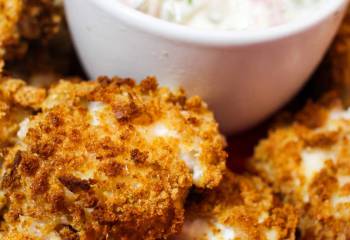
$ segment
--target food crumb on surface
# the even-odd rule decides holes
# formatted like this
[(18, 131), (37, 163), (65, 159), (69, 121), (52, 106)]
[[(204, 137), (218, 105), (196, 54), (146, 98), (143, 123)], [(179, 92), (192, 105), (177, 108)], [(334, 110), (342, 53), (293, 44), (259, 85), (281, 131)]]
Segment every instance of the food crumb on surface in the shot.
[[(97, 81), (85, 82), (74, 82), (62, 81), (48, 90), (46, 97), (37, 102), (27, 99), (36, 109), (17, 122), (14, 142), (5, 155), (0, 180), (0, 189), (4, 193), (3, 218), (0, 234), (3, 239), (65, 239), (69, 236), (73, 239), (86, 239), (91, 236), (106, 236), (110, 236), (117, 239), (155, 239), (170, 237), (180, 231), (184, 221), (184, 205), (187, 195), (191, 188), (211, 189), (219, 185), (224, 171), (226, 158), (224, 137), (220, 134), (212, 113), (205, 106), (199, 98), (186, 98), (183, 92), (171, 92), (165, 88), (158, 88), (154, 78), (149, 78), (138, 84), (129, 79), (101, 77)], [(196, 172), (196, 166), (188, 166), (185, 161), (195, 161), (201, 168), (201, 175)], [(29, 89), (22, 83), (15, 87), (14, 96), (19, 89)], [(198, 118), (197, 124), (188, 124), (188, 118)], [(10, 84), (5, 81), (3, 87), (0, 83), (0, 91)], [(187, 116), (182, 116), (181, 111), (187, 111)], [(196, 151), (186, 159), (183, 153), (191, 154)]]
[(238, 175), (227, 171), (219, 187), (212, 190), (206, 190), (203, 192), (197, 192), (190, 194), (186, 207), (186, 213), (185, 224), (181, 233), (175, 238), (178, 240), (187, 240), (191, 239), (200, 240), (222, 240), (245, 239), (264, 239), (268, 240), (289, 239), (294, 239), (297, 221), (296, 210), (290, 205), (279, 202), (278, 198), (273, 194), (272, 189), (259, 178), (251, 175)]
[(301, 239), (327, 239), (350, 238), (349, 221), (350, 213), (347, 209), (350, 205), (349, 177), (350, 173), (349, 155), (350, 125), (348, 114), (348, 110), (344, 108), (339, 98), (326, 96), (317, 103), (309, 103), (299, 114), (296, 119), (301, 119), (300, 114), (309, 117), (309, 122), (319, 122), (315, 125), (305, 124), (304, 121), (294, 121), (282, 127), (278, 127), (270, 132), (268, 137), (260, 142), (250, 163), (251, 170), (259, 175), (273, 186), (274, 191), (280, 193), (284, 202), (296, 205), (300, 214), (299, 227), (301, 234)]

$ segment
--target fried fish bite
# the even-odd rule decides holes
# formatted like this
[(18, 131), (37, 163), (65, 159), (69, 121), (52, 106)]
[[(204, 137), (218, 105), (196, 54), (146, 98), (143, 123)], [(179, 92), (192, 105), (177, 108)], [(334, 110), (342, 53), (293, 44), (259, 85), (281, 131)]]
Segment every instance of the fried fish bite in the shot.
[(327, 97), (318, 103), (310, 103), (299, 113), (292, 122), (271, 131), (267, 139), (263, 140), (256, 149), (255, 155), (250, 164), (251, 168), (271, 184), (276, 192), (280, 193), (284, 200), (297, 206), (300, 212), (300, 219), (299, 226), (301, 234), (301, 239), (350, 239), (350, 143), (350, 111), (343, 108), (339, 100)]
[(326, 87), (333, 89), (339, 92), (346, 106), (350, 106), (350, 67), (350, 8), (348, 8), (347, 12), (342, 24), (336, 37), (325, 59), (320, 72), (317, 76), (317, 79), (315, 87), (317, 88), (317, 85), (320, 85), (320, 81), (326, 82)]
[(6, 154), (1, 180), (1, 189), (3, 193), (4, 211), (1, 238), (10, 239), (154, 239), (166, 238), (180, 231), (183, 223), (184, 213), (183, 205), (188, 191), (193, 185), (202, 188), (214, 188), (220, 183), (225, 166), (224, 139), (219, 133), (212, 114), (198, 97), (186, 98), (182, 90), (174, 94), (165, 88), (158, 88), (155, 78), (148, 78), (137, 85), (133, 80), (101, 78), (96, 82), (87, 82), (75, 83), (62, 81), (50, 90), (47, 98), (41, 105), (41, 112), (25, 120), (18, 133), (20, 141)]
[(32, 114), (32, 112), (39, 108), (41, 102), (45, 99), (46, 95), (45, 89), (32, 87), (26, 85), (23, 81), (16, 79), (7, 78), (3, 77), (0, 81), (0, 149), (11, 146), (16, 143), (17, 133), (19, 129), (19, 125), (24, 119)]
[(181, 234), (175, 238), (178, 240), (206, 240), (263, 239), (271, 240), (282, 239), (294, 239), (297, 222), (297, 216), (294, 208), (287, 204), (281, 204), (279, 200), (273, 195), (272, 191), (260, 178), (249, 175), (235, 175), (231, 172), (227, 172), (222, 181), (219, 187), (212, 190), (207, 190), (203, 193), (198, 193), (191, 197), (188, 204), (185, 223)]
[(28, 42), (35, 40), (42, 42), (46, 41), (49, 38), (59, 32), (62, 20), (62, 10), (59, 1), (47, 0), (0, 0), (0, 71), (4, 64), (4, 59), (8, 60), (20, 58), (27, 52), (28, 46)]
[(19, 18), (19, 14), (22, 6), (20, 1), (15, 1), (1, 0), (0, 3), (0, 71), (3, 67), (4, 63), (3, 59), (5, 55), (5, 46), (9, 45), (10, 43), (16, 41), (14, 40), (18, 37), (16, 33), (15, 34), (16, 23), (18, 22)]

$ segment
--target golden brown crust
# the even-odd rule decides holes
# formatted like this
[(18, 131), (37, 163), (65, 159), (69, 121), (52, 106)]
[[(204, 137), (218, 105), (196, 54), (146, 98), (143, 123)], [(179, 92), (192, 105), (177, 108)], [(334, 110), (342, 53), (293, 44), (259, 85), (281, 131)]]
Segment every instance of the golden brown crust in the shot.
[[(110, 236), (116, 239), (152, 239), (165, 238), (178, 232), (182, 226), (184, 213), (183, 204), (189, 189), (193, 184), (205, 188), (211, 188), (219, 185), (225, 165), (224, 141), (210, 112), (199, 98), (186, 98), (183, 92), (173, 93), (164, 88), (158, 88), (154, 78), (148, 78), (138, 85), (132, 80), (115, 78), (101, 78), (96, 82), (62, 82), (50, 89), (48, 96), (40, 106), (41, 111), (29, 118), (28, 124), (20, 129), (22, 137), (6, 156), (2, 177), (2, 190), (8, 203), (3, 226), (3, 236), (10, 239), (15, 236), (28, 237), (49, 236), (86, 239), (92, 235), (104, 237)], [(196, 125), (188, 124), (187, 118), (196, 118)], [(196, 169), (190, 163), (201, 169), (195, 181)], [(37, 229), (37, 233), (33, 233), (33, 227)]]
[(1, 0), (0, 3), (0, 73), (4, 64), (3, 59), (5, 55), (6, 49), (4, 48), (10, 44), (10, 43), (14, 42), (18, 39), (18, 35), (15, 30), (16, 29), (16, 25), (19, 20), (19, 15), (21, 11), (22, 7), (22, 2), (17, 0), (11, 1), (5, 0)]
[[(191, 196), (187, 204), (186, 221), (183, 233), (178, 236), (178, 239), (186, 239), (209, 240), (212, 233), (218, 239), (294, 239), (297, 220), (296, 210), (290, 205), (280, 203), (278, 199), (274, 196), (271, 189), (259, 178), (249, 175), (237, 175), (227, 172), (220, 186), (212, 190), (207, 190), (202, 193), (198, 193)], [(196, 225), (201, 223), (202, 226)]]
[[(325, 90), (333, 89), (337, 91), (340, 95), (342, 99), (346, 106), (350, 106), (350, 72), (349, 68), (350, 60), (350, 7), (349, 7), (335, 39), (326, 57), (323, 62), (315, 79), (315, 89)], [(320, 85), (325, 85), (320, 89)]]
[(253, 171), (257, 173), (270, 183), (276, 192), (281, 193), (285, 201), (293, 204), (299, 208), (300, 214), (300, 227), (303, 239), (350, 239), (349, 224), (350, 215), (347, 209), (350, 205), (350, 181), (349, 146), (350, 122), (348, 112), (342, 106), (339, 100), (332, 100), (328, 98), (318, 103), (309, 103), (296, 117), (294, 122), (271, 131), (268, 138), (260, 142), (255, 151), (255, 155), (250, 164)]
[(4, 63), (4, 59), (16, 59), (24, 56), (28, 48), (28, 41), (37, 40), (44, 42), (53, 35), (60, 31), (62, 16), (61, 8), (56, 5), (55, 1), (49, 0), (0, 0), (0, 73)]
[(19, 123), (28, 116), (30, 116), (34, 110), (38, 109), (40, 105), (46, 96), (46, 90), (39, 88), (30, 87), (26, 85), (23, 81), (16, 79), (7, 78), (3, 77), (0, 81), (0, 148), (7, 147), (16, 142), (16, 135), (19, 128)]

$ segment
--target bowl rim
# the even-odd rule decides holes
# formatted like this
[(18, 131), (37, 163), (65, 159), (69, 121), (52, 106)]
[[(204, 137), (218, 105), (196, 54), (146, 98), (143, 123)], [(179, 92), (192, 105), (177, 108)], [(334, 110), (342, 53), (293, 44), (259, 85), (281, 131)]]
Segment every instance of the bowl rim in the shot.
[(306, 31), (316, 26), (326, 19), (341, 12), (339, 11), (348, 4), (349, 0), (339, 0), (325, 1), (322, 8), (316, 11), (307, 18), (298, 19), (281, 25), (260, 30), (231, 31), (198, 29), (165, 21), (138, 11), (125, 5), (117, 0), (89, 0), (99, 8), (107, 12), (114, 17), (122, 21), (125, 26), (124, 31), (127, 31), (127, 26), (133, 27), (141, 31), (149, 33), (156, 36), (182, 42), (192, 43), (201, 45), (216, 46), (247, 45), (273, 41)]

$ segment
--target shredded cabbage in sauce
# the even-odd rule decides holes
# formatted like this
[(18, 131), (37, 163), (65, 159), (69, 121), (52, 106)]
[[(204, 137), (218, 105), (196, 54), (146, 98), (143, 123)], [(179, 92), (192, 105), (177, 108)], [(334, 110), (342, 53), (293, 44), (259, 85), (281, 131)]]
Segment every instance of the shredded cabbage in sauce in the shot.
[(262, 29), (284, 24), (300, 17), (304, 17), (318, 9), (326, 0), (118, 0), (133, 8), (158, 18), (171, 22), (203, 29), (236, 30), (247, 30)]

